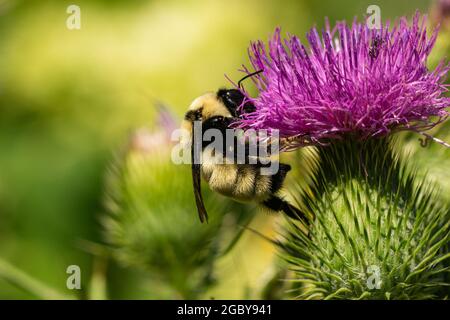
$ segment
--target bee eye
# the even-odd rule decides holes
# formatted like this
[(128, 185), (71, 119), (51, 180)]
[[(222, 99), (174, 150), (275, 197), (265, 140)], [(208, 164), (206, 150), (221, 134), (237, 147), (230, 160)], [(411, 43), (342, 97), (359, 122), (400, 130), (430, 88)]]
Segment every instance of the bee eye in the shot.
[(238, 90), (236, 89), (228, 89), (230, 90), (225, 89), (221, 89), (218, 91), (218, 95), (228, 109), (233, 110), (235, 110), (242, 102), (244, 98), (243, 94)]

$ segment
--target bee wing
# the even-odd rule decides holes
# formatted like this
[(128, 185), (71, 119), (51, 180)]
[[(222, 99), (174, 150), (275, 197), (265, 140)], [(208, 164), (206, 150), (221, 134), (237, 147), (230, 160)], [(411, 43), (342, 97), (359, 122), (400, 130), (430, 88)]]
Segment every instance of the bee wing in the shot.
[(199, 144), (196, 140), (193, 133), (192, 135), (191, 154), (193, 187), (195, 199), (199, 217), (202, 224), (204, 221), (208, 222), (208, 215), (206, 209), (204, 205), (203, 199), (201, 191), (201, 166), (200, 162), (201, 144), (201, 140)]

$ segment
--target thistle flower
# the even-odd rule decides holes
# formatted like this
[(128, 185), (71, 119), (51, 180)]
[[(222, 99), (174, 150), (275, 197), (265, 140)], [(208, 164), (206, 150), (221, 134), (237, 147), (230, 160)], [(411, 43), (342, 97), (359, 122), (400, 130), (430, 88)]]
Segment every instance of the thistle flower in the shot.
[[(279, 27), (266, 47), (262, 40), (252, 43), (248, 53), (254, 70), (265, 70), (253, 79), (259, 91), (258, 98), (246, 97), (256, 105), (256, 111), (247, 115), (237, 126), (245, 128), (263, 129), (278, 129), (281, 137), (297, 137), (301, 144), (320, 144), (321, 140), (337, 138), (350, 134), (362, 138), (386, 136), (394, 131), (403, 130), (424, 131), (443, 121), (449, 115), (445, 108), (450, 105), (450, 99), (443, 96), (449, 86), (443, 83), (450, 66), (442, 61), (433, 71), (427, 70), (426, 62), (437, 37), (437, 29), (428, 37), (426, 29), (426, 19), (416, 12), (411, 25), (404, 16), (391, 29), (389, 21), (380, 29), (370, 29), (366, 24), (355, 21), (351, 26), (339, 21), (333, 29), (327, 22), (321, 36), (315, 27), (307, 34), (308, 50), (295, 35), (283, 40)], [(243, 72), (250, 74), (250, 70), (244, 66)]]
[[(298, 187), (299, 194), (293, 194), (299, 205), (314, 218), (306, 229), (291, 221), (284, 227), (281, 254), (293, 272), (291, 278), (297, 298), (312, 299), (404, 299), (446, 298), (448, 283), (447, 273), (449, 257), (448, 248), (449, 239), (448, 206), (442, 203), (434, 185), (424, 178), (418, 181), (416, 171), (395, 151), (396, 147), (389, 136), (395, 131), (412, 130), (431, 138), (425, 131), (447, 119), (450, 99), (444, 96), (448, 86), (444, 84), (450, 66), (442, 61), (431, 72), (427, 67), (427, 60), (437, 38), (437, 30), (429, 37), (426, 30), (426, 20), (418, 12), (410, 25), (403, 17), (392, 27), (389, 22), (377, 30), (355, 20), (351, 26), (339, 21), (333, 29), (327, 22), (321, 36), (315, 27), (307, 35), (309, 50), (294, 35), (282, 40), (279, 28), (266, 47), (262, 41), (252, 43), (249, 52), (253, 69), (264, 71), (252, 78), (259, 91), (257, 99), (246, 96), (256, 106), (256, 111), (246, 115), (236, 126), (244, 128), (279, 130), (280, 137), (288, 137), (294, 144), (288, 147), (317, 145), (309, 160), (311, 184)], [(243, 72), (251, 74), (250, 69), (244, 66)]]

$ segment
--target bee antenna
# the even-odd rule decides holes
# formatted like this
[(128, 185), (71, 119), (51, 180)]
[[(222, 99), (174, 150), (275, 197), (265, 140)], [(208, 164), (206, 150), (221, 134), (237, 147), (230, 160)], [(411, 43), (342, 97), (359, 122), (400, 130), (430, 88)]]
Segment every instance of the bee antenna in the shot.
[(262, 69), (257, 71), (256, 71), (245, 76), (241, 79), (239, 80), (238, 85), (239, 88), (242, 89), (241, 83), (248, 78), (256, 75), (263, 72), (264, 70)]

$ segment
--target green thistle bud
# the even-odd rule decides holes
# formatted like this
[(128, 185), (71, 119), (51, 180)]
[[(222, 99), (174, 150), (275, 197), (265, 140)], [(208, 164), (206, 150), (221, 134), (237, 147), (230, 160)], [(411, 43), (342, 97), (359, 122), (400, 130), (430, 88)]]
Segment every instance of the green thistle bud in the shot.
[(296, 297), (304, 299), (417, 299), (446, 297), (449, 283), (445, 278), (449, 269), (449, 209), (441, 203), (433, 187), (423, 179), (418, 181), (414, 171), (405, 165), (403, 160), (393, 152), (393, 144), (387, 139), (373, 139), (363, 142), (350, 141), (336, 142), (329, 146), (319, 147), (314, 163), (317, 170), (313, 175), (313, 183), (309, 190), (304, 190), (303, 203), (316, 217), (307, 236), (293, 221), (287, 225), (287, 240), (282, 244), (284, 255), (294, 273), (294, 278)]
[(113, 255), (123, 266), (136, 267), (146, 271), (151, 280), (158, 283), (161, 292), (170, 292), (164, 296), (159, 296), (154, 287), (150, 288), (156, 298), (198, 298), (214, 283), (213, 270), (214, 261), (219, 255), (219, 243), (221, 226), (224, 216), (230, 209), (228, 202), (222, 202), (210, 194), (206, 197), (206, 205), (213, 215), (209, 224), (201, 224), (198, 220), (192, 188), (192, 183), (189, 169), (173, 164), (170, 159), (170, 144), (161, 145), (157, 153), (139, 146), (153, 145), (147, 141), (152, 137), (146, 137), (144, 143), (137, 141), (146, 133), (141, 130), (131, 141), (130, 147), (125, 156), (111, 166), (107, 179), (106, 206), (108, 213), (103, 220), (106, 241), (111, 249)]

